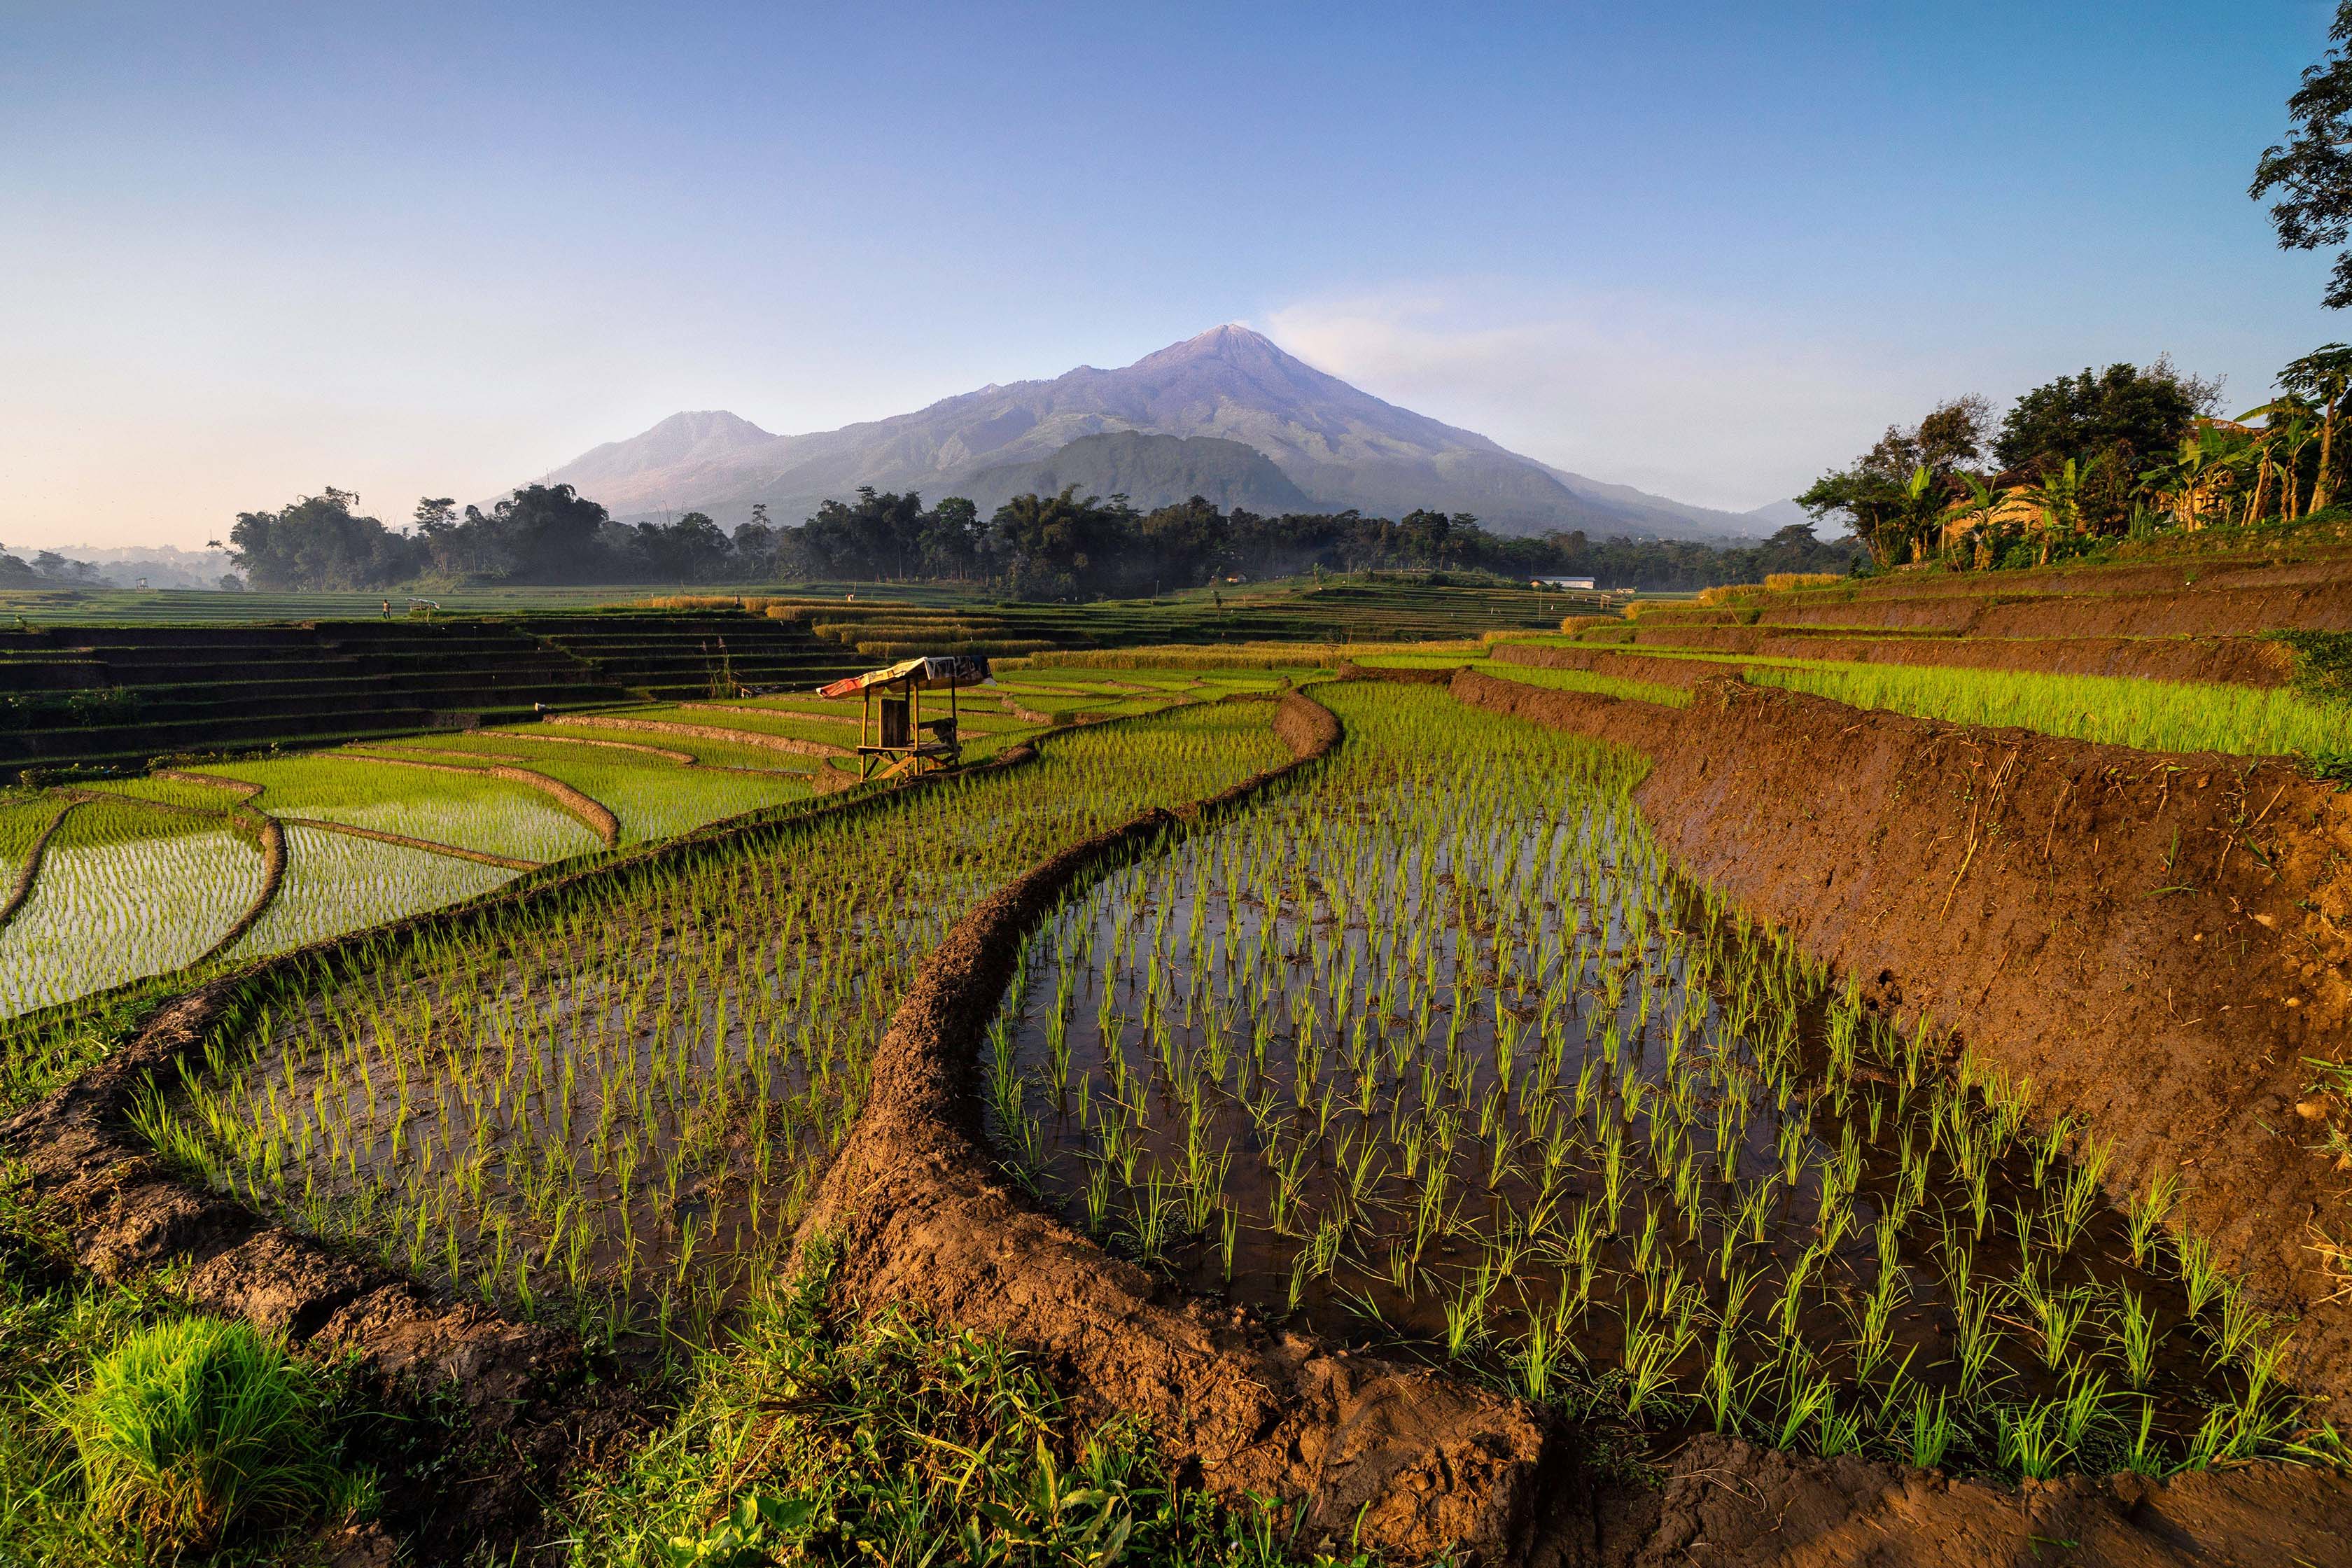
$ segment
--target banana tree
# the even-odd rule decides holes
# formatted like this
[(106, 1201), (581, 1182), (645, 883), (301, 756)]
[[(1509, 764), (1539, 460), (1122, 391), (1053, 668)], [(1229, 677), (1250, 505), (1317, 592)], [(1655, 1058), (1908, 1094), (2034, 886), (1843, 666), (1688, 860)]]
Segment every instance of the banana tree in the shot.
[(1975, 475), (1960, 471), (1957, 476), (1967, 489), (1969, 496), (1967, 513), (1973, 521), (1973, 530), (1982, 541), (1990, 541), (1994, 531), (1994, 519), (2006, 500), (2005, 494), (1993, 489)]
[(2042, 536), (2035, 564), (2047, 565), (2053, 536), (2061, 531), (2079, 531), (2083, 485), (2101, 460), (2095, 457), (2080, 464), (2074, 458), (2067, 458), (2061, 468), (2043, 475), (2041, 479), (2023, 488), (2024, 500), (2042, 510), (2043, 520)]
[(2168, 498), (2177, 522), (2185, 529), (2201, 528), (2209, 497), (2230, 482), (2247, 450), (2217, 427), (2208, 425), (2183, 437), (2175, 458), (2140, 473), (2139, 483)]
[(2260, 417), (2264, 423), (2254, 428), (2252, 448), (2256, 465), (2256, 478), (2244, 510), (2243, 521), (2250, 524), (2258, 521), (2266, 511), (2273, 480), (2283, 471), (2276, 457), (2289, 422), (2300, 413), (2302, 406), (2294, 398), (2278, 398), (2237, 416), (2234, 422), (2244, 426)]
[(2338, 420), (2352, 395), (2352, 347), (2332, 342), (2292, 363), (2280, 372), (2276, 384), (2284, 390), (2317, 406), (2320, 412), (2318, 468), (2305, 515), (2330, 505), (2335, 490), (2334, 458), (2335, 439)]
[(1925, 538), (1934, 528), (1943, 510), (1943, 498), (1928, 468), (1925, 464), (1916, 467), (1903, 489), (1894, 513), (1903, 539), (1909, 541), (1913, 561), (1923, 558)]

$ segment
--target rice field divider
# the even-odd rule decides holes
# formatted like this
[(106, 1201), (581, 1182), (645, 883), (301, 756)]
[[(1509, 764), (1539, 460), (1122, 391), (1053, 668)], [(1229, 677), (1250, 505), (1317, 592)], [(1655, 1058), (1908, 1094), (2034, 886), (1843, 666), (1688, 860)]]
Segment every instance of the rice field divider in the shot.
[[(895, 1012), (874, 1064), (875, 1092), (803, 1221), (803, 1236), (823, 1237), (838, 1262), (833, 1288), (869, 1302), (911, 1289), (953, 1300), (963, 1328), (1013, 1336), (1079, 1383), (1131, 1389), (1159, 1440), (1179, 1456), (1214, 1447), (1227, 1474), (1256, 1477), (1286, 1495), (1311, 1489), (1321, 1466), (1348, 1463), (1351, 1442), (1329, 1384), (1300, 1377), (1297, 1354), (1271, 1350), (1262, 1337), (1205, 1334), (1200, 1319), (1138, 1289), (1134, 1275), (1068, 1229), (1039, 1223), (1001, 1179), (997, 1161), (971, 1126), (970, 1068), (984, 1050), (991, 1005), (1028, 992), (1020, 978), (1057, 915), (1087, 900), (1090, 881), (1201, 835), (1328, 764), (1339, 723), (1327, 717), (1322, 735), (1294, 739), (1294, 758), (1183, 810), (1150, 810), (1040, 863), (962, 918)], [(1535, 1458), (1519, 1408), (1460, 1381), (1412, 1379), (1414, 1431), (1425, 1448), (1365, 1502), (1358, 1545), (1382, 1550), (1389, 1521), (1411, 1514), (1389, 1500), (1439, 1484), (1454, 1455), (1495, 1452), (1502, 1430), (1517, 1444), (1510, 1463), (1455, 1479), (1454, 1500), (1474, 1516), (1500, 1517), (1486, 1496), (1522, 1485)], [(1155, 1173), (1123, 1221), (1142, 1250), (1181, 1227), (1182, 1181)], [(1331, 1431), (1334, 1440), (1301, 1469), (1300, 1432)], [(1008, 1268), (1007, 1247), (1017, 1249), (1023, 1291), (995, 1289)], [(1370, 1362), (1360, 1363), (1365, 1390), (1396, 1386)], [(1269, 1407), (1283, 1416), (1253, 1432)], [(1236, 1444), (1233, 1410), (1245, 1411)]]
[(581, 790), (542, 773), (500, 763), (478, 768), (448, 763), (408, 759), (387, 753), (341, 749), (319, 754), (328, 757), (472, 776), (487, 775), (538, 791), (598, 835), (608, 848), (619, 846), (620, 825), (613, 811)]
[(807, 770), (759, 768), (709, 761), (688, 752), (641, 742), (563, 734), (542, 733), (535, 730), (529, 731), (493, 731), (528, 743), (604, 749), (647, 756), (687, 768), (752, 777), (772, 777), (782, 774), (795, 778), (808, 777)]
[(5, 901), (0, 901), (0, 928), (5, 928), (31, 896), (37, 874), (50, 841), (75, 809), (95, 796), (79, 791), (62, 794), (57, 809), (27, 847), (24, 861), (18, 868)]
[(406, 836), (321, 818), (287, 815), (274, 818), (278, 823), (418, 850), (478, 864), (521, 871), (538, 870), (547, 862), (469, 848), (443, 841)]
[[(262, 879), (254, 899), (226, 931), (192, 963), (191, 968), (205, 964), (227, 953), (267, 913), (281, 889), (290, 850), (282, 826), (276, 817), (255, 807), (252, 803), (263, 793), (261, 786), (247, 782), (183, 770), (159, 770), (152, 776), (224, 789), (235, 798), (221, 815), (252, 834), (262, 854)], [(199, 808), (147, 799), (142, 803), (161, 810), (211, 816)]]
[(589, 747), (647, 755), (682, 766), (709, 766), (690, 752), (643, 743), (579, 736), (516, 732), (516, 738), (534, 743)]
[(860, 721), (844, 713), (772, 706), (752, 700), (739, 703), (680, 700), (672, 705), (679, 710), (737, 713), (751, 711), (774, 714), (810, 723), (853, 727)]

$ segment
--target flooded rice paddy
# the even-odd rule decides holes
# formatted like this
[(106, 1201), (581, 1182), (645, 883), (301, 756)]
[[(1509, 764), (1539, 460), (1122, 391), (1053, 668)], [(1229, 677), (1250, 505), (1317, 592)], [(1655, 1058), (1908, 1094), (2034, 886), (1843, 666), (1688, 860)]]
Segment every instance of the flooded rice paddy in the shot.
[(1676, 878), (1626, 795), (1639, 766), (1629, 753), (1467, 710), (1416, 688), (1324, 688), (1350, 738), (1307, 784), (1077, 893), (1032, 942), (984, 1062), (992, 1136), (1008, 1169), (1076, 1225), (1185, 1288), (1224, 1294), (1333, 1334), (1455, 1364), (1534, 1398), (1622, 1423), (1651, 1443), (1708, 1428), (1827, 1455), (1853, 1450), (2021, 1476), (2175, 1466), (2275, 1450), (2294, 1438), (2297, 1407), (2276, 1376), (2284, 1332), (2167, 1226), (2170, 1193), (2143, 1193), (2121, 1214), (2102, 1194), (2100, 1145), (2028, 1125), (2029, 1088), (1946, 1063), (1937, 1039), (1895, 1030), (1797, 955)]

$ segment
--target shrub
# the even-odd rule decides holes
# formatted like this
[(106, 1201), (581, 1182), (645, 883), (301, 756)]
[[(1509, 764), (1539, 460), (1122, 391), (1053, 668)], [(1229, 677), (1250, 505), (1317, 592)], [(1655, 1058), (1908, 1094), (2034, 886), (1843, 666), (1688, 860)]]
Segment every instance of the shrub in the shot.
[(2303, 695), (2322, 701), (2352, 702), (2352, 633), (2290, 629), (2268, 634), (2273, 639), (2285, 644), (2294, 654), (2294, 689)]
[(95, 1365), (87, 1386), (57, 1412), (79, 1453), (89, 1510), (134, 1528), (162, 1547), (208, 1547), (239, 1526), (299, 1519), (337, 1493), (343, 1478), (323, 1457), (320, 1394), (309, 1372), (248, 1324), (189, 1317), (133, 1333)]

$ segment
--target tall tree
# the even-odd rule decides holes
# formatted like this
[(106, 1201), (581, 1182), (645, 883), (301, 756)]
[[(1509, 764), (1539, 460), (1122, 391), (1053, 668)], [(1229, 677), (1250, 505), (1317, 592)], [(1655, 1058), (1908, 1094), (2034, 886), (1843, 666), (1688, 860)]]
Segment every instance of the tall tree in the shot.
[(229, 534), (232, 563), (254, 587), (265, 590), (373, 590), (408, 579), (421, 570), (427, 557), (422, 542), (391, 531), (378, 520), (353, 512), (358, 495), (329, 487), (315, 496), (303, 496), (275, 511), (251, 511), (239, 514)]
[(2210, 412), (2220, 392), (2219, 383), (2184, 374), (2161, 357), (2146, 367), (2116, 363), (2099, 372), (2086, 367), (2079, 376), (2062, 376), (2023, 394), (2007, 414), (1990, 447), (2003, 468), (2050, 474), (2069, 458), (2097, 458), (2135, 468), (2140, 459), (2174, 451), (2199, 415)]
[(524, 485), (498, 502), (487, 518), (469, 508), (467, 526), (486, 526), (506, 575), (513, 581), (543, 584), (610, 581), (614, 566), (603, 535), (611, 518), (603, 506), (578, 494), (572, 485)]
[[(2352, 0), (2341, 0), (2328, 35), (2331, 45), (2319, 62), (2305, 69), (2301, 85), (2286, 102), (2293, 125), (2284, 142), (2273, 144), (2262, 155), (2248, 195), (2256, 201), (2281, 192), (2270, 211), (2282, 249), (2315, 250), (2343, 246), (2352, 235)], [(2352, 249), (2337, 254), (2323, 300), (2333, 310), (2352, 305)]]

